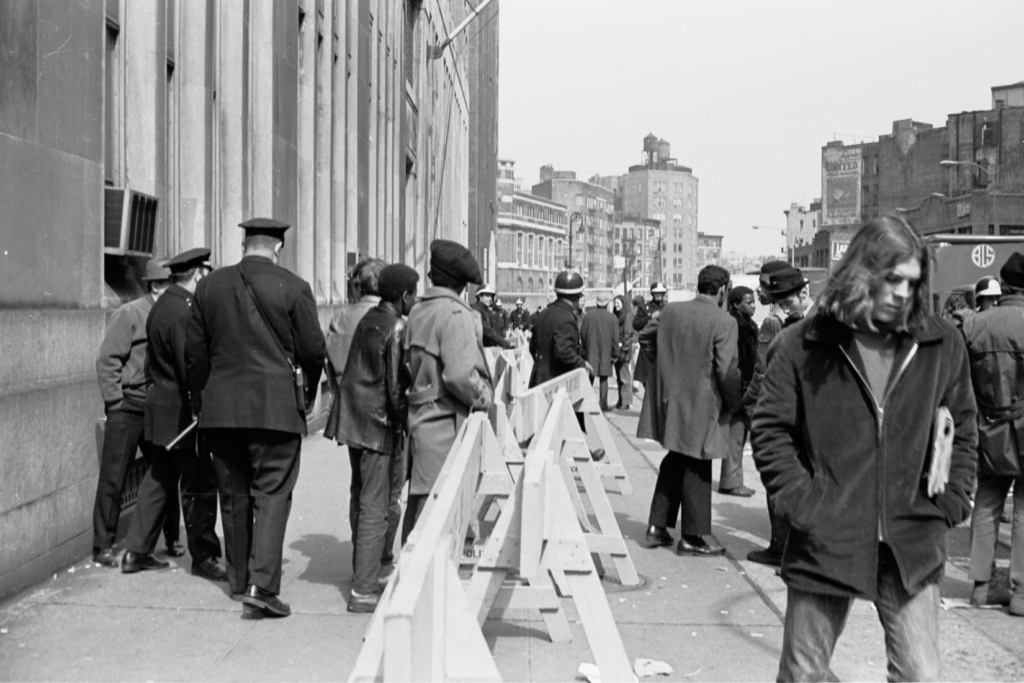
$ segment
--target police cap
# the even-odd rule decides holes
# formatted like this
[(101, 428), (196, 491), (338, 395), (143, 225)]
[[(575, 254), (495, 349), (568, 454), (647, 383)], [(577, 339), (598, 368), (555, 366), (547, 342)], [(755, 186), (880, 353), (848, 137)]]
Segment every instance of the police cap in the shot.
[(246, 237), (263, 236), (269, 236), (283, 241), (285, 232), (291, 227), (290, 225), (270, 218), (264, 218), (256, 217), (239, 224), (245, 231)]
[(554, 287), (556, 294), (565, 295), (579, 295), (583, 293), (584, 287), (584, 283), (580, 274), (574, 271), (562, 271), (557, 276), (555, 280)]
[(667, 293), (667, 289), (663, 283), (659, 282), (655, 282), (651, 287), (650, 291), (653, 295), (653, 293)]
[(485, 295), (496, 295), (496, 291), (489, 285), (485, 285), (477, 290), (476, 295), (478, 297)]
[(439, 239), (433, 241), (430, 246), (431, 256), (431, 268), (461, 283), (466, 283), (482, 285), (483, 281), (479, 266), (476, 260), (467, 248), (453, 241)]
[(171, 273), (182, 273), (201, 266), (206, 266), (211, 253), (210, 248), (195, 248), (179, 254), (167, 261), (166, 265)]

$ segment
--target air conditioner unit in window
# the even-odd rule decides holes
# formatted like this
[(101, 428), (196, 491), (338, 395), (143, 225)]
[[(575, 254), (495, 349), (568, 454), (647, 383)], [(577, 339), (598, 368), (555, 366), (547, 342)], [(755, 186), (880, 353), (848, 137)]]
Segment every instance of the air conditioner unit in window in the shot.
[(158, 203), (157, 198), (126, 188), (106, 187), (104, 201), (104, 253), (113, 255), (149, 257), (153, 256), (153, 251)]

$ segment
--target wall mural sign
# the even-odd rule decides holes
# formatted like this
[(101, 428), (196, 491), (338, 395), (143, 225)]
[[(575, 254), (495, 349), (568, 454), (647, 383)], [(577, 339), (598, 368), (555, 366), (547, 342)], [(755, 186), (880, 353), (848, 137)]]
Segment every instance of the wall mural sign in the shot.
[(823, 149), (822, 160), (822, 225), (839, 225), (857, 223), (860, 215), (862, 163), (861, 148), (857, 147), (827, 147)]

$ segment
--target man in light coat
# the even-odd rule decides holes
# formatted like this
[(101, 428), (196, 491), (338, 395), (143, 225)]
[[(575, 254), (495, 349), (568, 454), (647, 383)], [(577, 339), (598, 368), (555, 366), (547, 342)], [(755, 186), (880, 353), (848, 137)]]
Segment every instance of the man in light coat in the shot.
[(711, 496), (712, 460), (726, 457), (729, 451), (729, 418), (740, 406), (741, 377), (738, 365), (738, 323), (721, 308), (729, 289), (729, 272), (719, 266), (709, 265), (698, 274), (698, 296), (689, 302), (669, 304), (661, 311), (656, 340), (657, 356), (645, 395), (637, 436), (656, 440), (669, 451), (662, 461), (651, 505), (646, 540), (651, 547), (671, 545), (673, 539), (666, 528), (675, 525), (676, 511), (681, 511), (680, 538), (676, 550), (678, 554), (703, 555), (722, 555), (725, 549), (710, 544), (703, 538), (711, 533)]
[(447, 240), (435, 240), (431, 245), (430, 278), (433, 286), (427, 288), (419, 303), (413, 308), (406, 324), (403, 344), (407, 366), (412, 383), (408, 390), (408, 420), (410, 443), (410, 488), (402, 532), (403, 544), (411, 532), (461, 427), (471, 411), (488, 411), (493, 401), (492, 380), (484, 354), (482, 322), (460, 296), (468, 283), (483, 284), (478, 263), (464, 246)]
[(599, 379), (599, 402), (601, 410), (608, 411), (608, 382), (614, 371), (614, 363), (619, 356), (620, 348), (617, 318), (607, 308), (611, 298), (607, 292), (599, 292), (596, 297), (597, 305), (588, 309), (581, 322), (581, 340), (583, 348), (583, 355), (593, 369), (593, 375)]

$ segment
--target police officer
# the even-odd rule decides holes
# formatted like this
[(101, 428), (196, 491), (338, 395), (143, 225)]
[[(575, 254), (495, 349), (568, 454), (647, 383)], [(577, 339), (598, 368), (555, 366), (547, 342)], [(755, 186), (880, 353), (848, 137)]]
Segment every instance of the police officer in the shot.
[[(147, 345), (146, 320), (157, 299), (169, 285), (170, 272), (166, 266), (167, 259), (151, 259), (146, 266), (146, 274), (142, 279), (149, 290), (145, 295), (122, 306), (114, 312), (107, 327), (96, 364), (100, 389), (106, 412), (106, 423), (94, 509), (93, 559), (103, 566), (116, 568), (119, 562), (112, 550), (120, 517), (122, 493), (128, 472), (140, 447), (145, 457), (149, 458), (149, 443), (144, 440), (144, 421), (147, 384), (144, 367)], [(168, 555), (176, 558), (185, 552), (178, 542), (179, 510), (176, 496), (173, 505), (168, 510), (164, 531)]]
[(531, 316), (529, 312), (524, 306), (524, 300), (518, 297), (515, 302), (516, 308), (511, 312), (510, 321), (513, 329), (525, 331), (529, 329)]
[(482, 327), (461, 295), (468, 283), (483, 284), (478, 264), (467, 248), (447, 240), (435, 240), (431, 245), (430, 278), (432, 286), (427, 288), (419, 303), (412, 309), (405, 327), (404, 346), (406, 361), (412, 383), (408, 391), (408, 418), (410, 442), (410, 487), (402, 534), (403, 544), (411, 531), (461, 426), (471, 411), (487, 411), (493, 402), (492, 381), (484, 355)]
[(505, 339), (501, 331), (501, 326), (496, 324), (496, 317), (500, 316), (500, 312), (496, 315), (493, 308), (496, 291), (488, 285), (485, 285), (476, 291), (476, 301), (471, 308), (480, 315), (482, 325), (483, 345), (487, 347), (512, 348), (513, 344)]
[(573, 271), (561, 271), (555, 279), (556, 299), (542, 311), (534, 316), (531, 325), (532, 333), (529, 350), (535, 362), (528, 385), (532, 387), (578, 368), (586, 368), (589, 375), (594, 371), (581, 354), (580, 319), (580, 308), (584, 285), (581, 275)]
[(198, 284), (187, 330), (186, 363), (193, 413), (199, 416), (198, 426), (211, 449), (220, 492), (228, 577), (232, 598), (244, 602), (243, 618), (289, 616), (291, 608), (279, 598), (284, 537), (294, 488), (298, 476), (301, 441), (307, 431), (306, 414), (313, 401), (326, 355), (325, 339), (319, 324), (315, 302), (308, 283), (276, 264), (289, 225), (268, 218), (256, 218), (240, 224), (245, 230), (242, 261), (236, 266), (218, 269)]
[(152, 464), (140, 486), (121, 567), (123, 574), (167, 567), (167, 563), (151, 556), (162, 521), (179, 494), (179, 480), (188, 547), (192, 562), (191, 574), (218, 581), (226, 581), (228, 577), (217, 561), (221, 554), (220, 542), (215, 530), (217, 497), (216, 480), (209, 454), (197, 454), (196, 433), (192, 430), (172, 448), (167, 448), (192, 422), (184, 359), (186, 327), (191, 313), (192, 298), (197, 284), (204, 276), (210, 249), (196, 247), (167, 261), (171, 283), (150, 311), (146, 325), (148, 344), (145, 367), (147, 380), (150, 384), (146, 399), (145, 436), (152, 445)]

